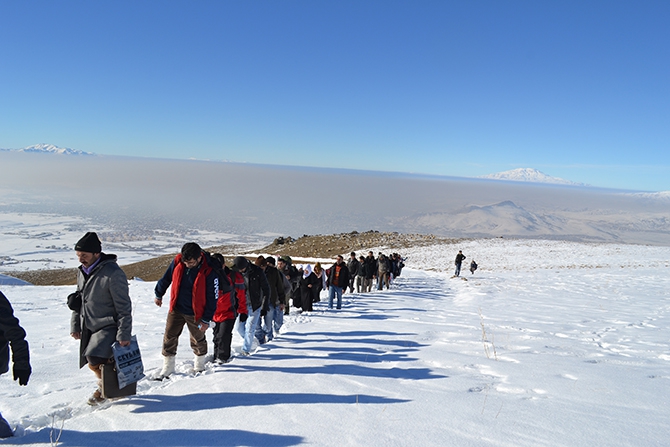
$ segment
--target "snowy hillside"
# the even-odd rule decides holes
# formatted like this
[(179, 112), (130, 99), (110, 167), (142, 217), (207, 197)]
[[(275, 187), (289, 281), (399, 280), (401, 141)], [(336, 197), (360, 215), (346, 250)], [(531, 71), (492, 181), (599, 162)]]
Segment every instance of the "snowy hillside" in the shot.
[(581, 186), (586, 186), (582, 183), (578, 183), (556, 177), (549, 176), (533, 168), (519, 168), (511, 170), (482, 176), (478, 177), (490, 179), (523, 182), (545, 183), (552, 184), (557, 184)]
[(457, 233), (459, 228), (467, 228), (471, 234), (479, 234), (514, 235), (523, 234), (546, 235), (553, 234), (559, 231), (558, 222), (553, 219), (531, 213), (510, 201), (506, 201), (501, 203), (484, 206), (478, 206), (472, 205), (455, 211), (447, 216), (435, 213), (415, 218), (417, 225), (428, 227), (437, 225), (441, 222), (448, 223), (448, 227), (444, 227), (444, 231), (450, 231)]
[[(181, 338), (177, 359), (177, 374), (165, 382), (141, 380), (138, 395), (91, 409), (85, 402), (95, 386), (91, 371), (77, 368), (78, 343), (69, 337), (69, 313), (64, 300), (73, 287), (2, 286), (29, 337), (34, 372), (27, 387), (19, 387), (7, 374), (0, 377), (0, 411), (17, 430), (17, 438), (0, 441), (0, 445), (52, 445), (49, 438), (62, 430), (58, 446), (209, 446), (213, 445), (274, 446), (314, 445), (325, 446), (535, 446), (594, 447), (666, 445), (670, 428), (670, 248), (664, 247), (495, 239), (480, 239), (454, 244), (406, 249), (407, 268), (388, 291), (375, 291), (369, 295), (346, 294), (342, 311), (327, 311), (324, 293), (314, 312), (299, 314), (293, 309), (277, 339), (257, 349), (251, 357), (237, 357), (225, 366), (208, 365), (205, 373), (191, 375), (192, 358), (185, 333)], [(167, 309), (153, 305), (153, 283), (130, 281), (134, 323), (148, 375), (157, 371)], [(453, 258), (459, 248), (467, 256), (462, 279), (452, 278)], [(473, 276), (466, 267), (473, 258), (481, 267)], [(237, 351), (242, 343), (235, 330), (233, 346)], [(373, 251), (390, 251), (393, 247), (374, 247)]]

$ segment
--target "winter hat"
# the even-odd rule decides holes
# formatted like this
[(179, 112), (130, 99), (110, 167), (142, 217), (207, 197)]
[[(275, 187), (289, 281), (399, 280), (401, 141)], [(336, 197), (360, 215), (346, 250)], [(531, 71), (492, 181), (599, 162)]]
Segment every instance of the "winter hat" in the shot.
[(261, 255), (255, 261), (255, 265), (256, 265), (262, 268), (267, 266), (267, 262), (265, 258)]
[(275, 258), (271, 256), (270, 256), (266, 258), (265, 258), (267, 263), (273, 266), (275, 266)]
[(247, 267), (248, 263), (247, 259), (241, 256), (239, 256), (234, 259), (233, 264), (238, 270), (241, 270)]
[(76, 243), (75, 248), (76, 251), (92, 253), (101, 253), (102, 249), (100, 240), (95, 232), (88, 232)]

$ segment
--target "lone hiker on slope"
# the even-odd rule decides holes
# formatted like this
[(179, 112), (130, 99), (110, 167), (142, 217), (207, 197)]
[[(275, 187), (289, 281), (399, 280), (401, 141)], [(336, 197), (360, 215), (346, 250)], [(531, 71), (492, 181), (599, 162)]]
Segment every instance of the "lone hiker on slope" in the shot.
[(460, 249), (455, 259), (455, 267), (456, 265), (455, 271), (455, 275), (453, 275), (457, 277), (460, 276), (460, 272), (462, 263), (466, 258), (463, 254), (461, 250)]

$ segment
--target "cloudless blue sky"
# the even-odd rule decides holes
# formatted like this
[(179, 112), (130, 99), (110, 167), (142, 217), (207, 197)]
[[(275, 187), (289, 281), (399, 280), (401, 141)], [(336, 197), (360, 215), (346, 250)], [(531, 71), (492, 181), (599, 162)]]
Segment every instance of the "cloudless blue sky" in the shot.
[(477, 176), (522, 167), (532, 167), (554, 176), (598, 186), (643, 190), (670, 190), (670, 1), (311, 1), (61, 1), (5, 1), (0, 3), (0, 148), (18, 148), (42, 142), (101, 154), (200, 159), (422, 173), (455, 176)]

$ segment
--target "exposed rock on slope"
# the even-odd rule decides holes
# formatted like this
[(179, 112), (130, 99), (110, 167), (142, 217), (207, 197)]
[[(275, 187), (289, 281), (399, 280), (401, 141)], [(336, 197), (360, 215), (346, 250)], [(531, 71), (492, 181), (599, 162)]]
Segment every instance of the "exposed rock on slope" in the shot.
[(381, 233), (377, 231), (370, 231), (359, 233), (354, 231), (350, 233), (343, 233), (331, 235), (305, 235), (297, 239), (287, 238), (278, 238), (271, 244), (260, 249), (259, 253), (267, 253), (275, 255), (286, 255), (299, 258), (332, 258), (339, 254), (344, 255), (353, 251), (360, 252), (379, 247), (385, 247), (394, 251), (400, 251), (405, 247), (433, 244), (438, 242), (447, 243), (453, 242), (457, 240), (437, 237), (433, 235), (392, 233)]

